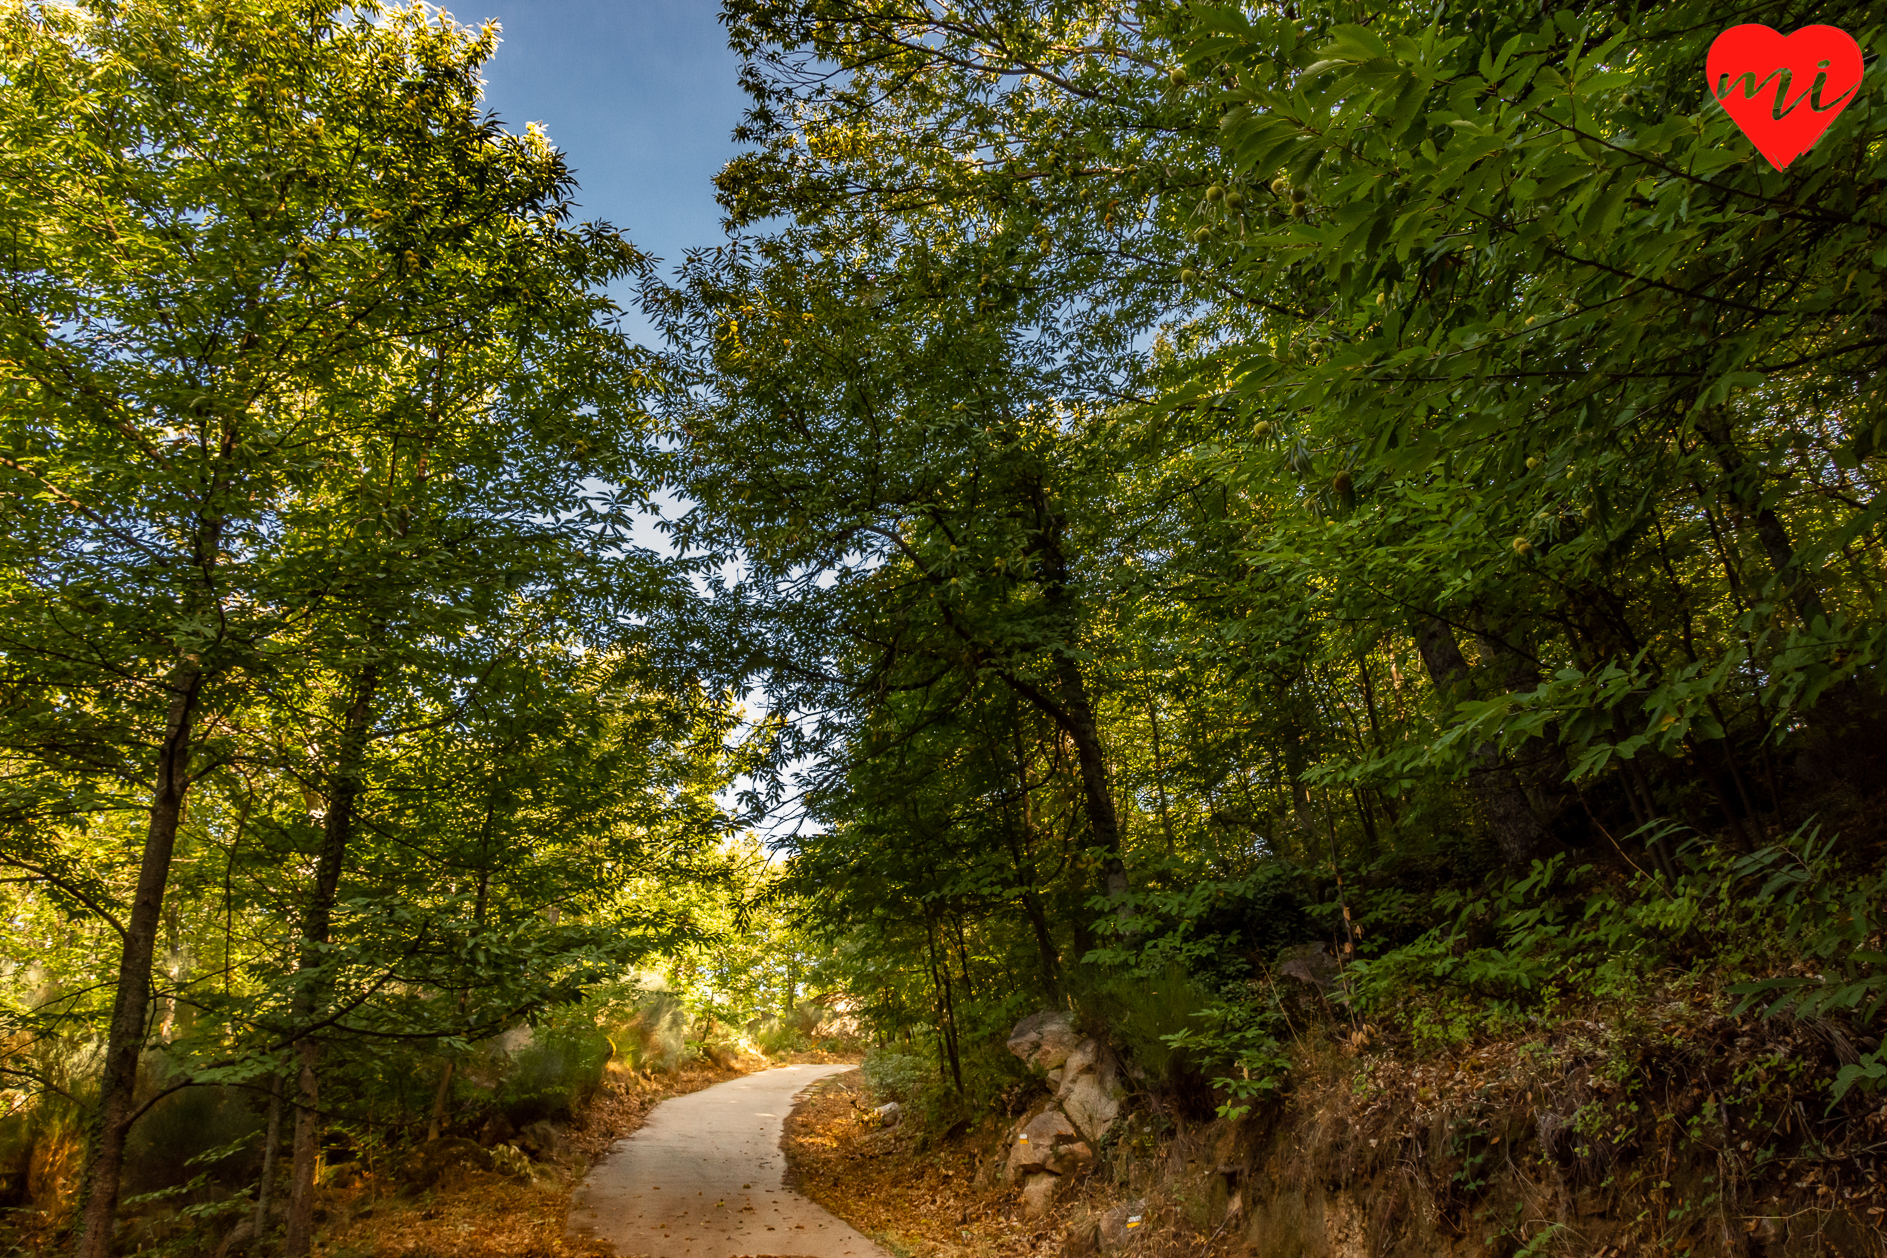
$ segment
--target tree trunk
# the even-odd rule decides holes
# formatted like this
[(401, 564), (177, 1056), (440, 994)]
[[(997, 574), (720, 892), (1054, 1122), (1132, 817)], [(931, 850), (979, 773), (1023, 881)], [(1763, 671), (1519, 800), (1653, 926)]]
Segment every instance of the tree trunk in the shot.
[(1038, 893), (1031, 887), (1023, 891), (1021, 898), (1022, 906), (1031, 926), (1039, 957), (1046, 991), (1053, 996), (1058, 990), (1058, 960), (1044, 906)]
[(295, 1123), (292, 1137), (288, 1216), (283, 1252), (293, 1258), (302, 1258), (311, 1252), (313, 1221), (313, 1191), (319, 1151), (319, 1044), (309, 1037), (296, 1045), (298, 1066), (296, 1080)]
[(1065, 714), (1060, 723), (1076, 749), (1087, 817), (1097, 846), (1102, 850), (1103, 887), (1110, 900), (1122, 901), (1128, 890), (1117, 815), (1106, 770), (1104, 752), (1084, 681), (1074, 660), (1065, 654), (1059, 654), (1056, 671), (1061, 709)]
[[(331, 776), (323, 839), (313, 890), (306, 914), (300, 963), (301, 985), (294, 1004), (298, 1022), (311, 1021), (323, 1002), (319, 974), (356, 809), (374, 699), (377, 689), (378, 667), (370, 662), (362, 666), (356, 678), (352, 700), (345, 717), (342, 740)], [(313, 1038), (303, 1038), (297, 1047), (299, 1064), (288, 1221), (284, 1249), (287, 1258), (305, 1258), (312, 1248), (313, 1194), (319, 1135), (319, 1045)]]
[(427, 1140), (436, 1140), (443, 1134), (450, 1093), (451, 1084), (455, 1074), (456, 1061), (448, 1060), (443, 1067), (435, 1093), (427, 1127)]
[(1012, 689), (1050, 718), (1075, 747), (1084, 798), (1084, 808), (1095, 845), (1102, 850), (1102, 879), (1104, 894), (1117, 903), (1124, 901), (1128, 891), (1119, 824), (1108, 781), (1104, 752), (1084, 679), (1073, 652), (1079, 625), (1070, 590), (1067, 558), (1060, 547), (1062, 519), (1049, 507), (1043, 487), (1035, 486), (1030, 504), (1039, 531), (1032, 549), (1038, 558), (1046, 603), (1064, 641), (1050, 648), (1054, 661), (1054, 697), (1009, 671), (1004, 674)]
[(927, 921), (927, 945), (934, 988), (938, 998), (941, 1045), (947, 1052), (947, 1065), (960, 1098), (966, 1095), (961, 1071), (947, 956), (947, 947), (940, 974), (935, 924)]
[[(1734, 442), (1728, 423), (1719, 412), (1714, 421), (1699, 419), (1695, 430), (1706, 440), (1741, 511), (1732, 524), (1741, 530), (1744, 519), (1754, 520), (1754, 531), (1774, 573), (1776, 584), (1806, 627), (1827, 614), (1819, 587), (1794, 551), (1787, 529), (1774, 510), (1763, 503), (1760, 467), (1750, 465)], [(1876, 751), (1881, 735), (1877, 705), (1864, 696), (1853, 674), (1830, 684), (1817, 701), (1800, 748), (1811, 774), (1835, 782), (1862, 782), (1879, 779), (1883, 767)]]
[(1122, 902), (1128, 893), (1128, 882), (1123, 859), (1118, 818), (1111, 796), (1103, 748), (1085, 685), (1076, 662), (1064, 653), (1056, 652), (1056, 695), (1052, 698), (1037, 687), (1011, 674), (1005, 678), (1015, 691), (1050, 718), (1074, 747), (1083, 791), (1084, 811), (1095, 845), (1102, 850), (1102, 888), (1111, 901)]
[[(1475, 767), (1469, 771), (1469, 784), (1498, 847), (1504, 864), (1513, 869), (1524, 869), (1549, 846), (1550, 837), (1529, 804), (1520, 780), (1491, 743), (1479, 742), (1470, 752)], [(1450, 626), (1436, 616), (1420, 617), (1414, 631), (1417, 645), (1438, 694), (1448, 710), (1473, 695), (1468, 669)]]
[(85, 1180), (86, 1188), (77, 1258), (106, 1258), (112, 1240), (126, 1140), (135, 1113), (138, 1064), (145, 1039), (150, 992), (150, 974), (167, 881), (190, 779), (189, 770), (194, 721), (203, 683), (202, 670), (191, 659), (173, 668), (166, 682), (171, 694), (136, 893), (126, 927)]
[(1294, 728), (1287, 732), (1284, 750), (1285, 769), (1292, 796), (1293, 819), (1302, 838), (1306, 858), (1316, 851), (1322, 833), (1312, 812), (1308, 790), (1301, 779), (1307, 763), (1301, 732)]
[(254, 1236), (259, 1246), (266, 1232), (272, 1200), (282, 1120), (284, 1083), (282, 1074), (278, 1073), (273, 1078), (266, 1130), (263, 1161), (254, 1220)]
[[(963, 919), (960, 913), (953, 917), (953, 925), (958, 944), (958, 950), (967, 1001), (974, 1003), (976, 999), (974, 990), (970, 959), (967, 950), (967, 941), (963, 926)], [(947, 946), (946, 948), (946, 969), (947, 967)]]

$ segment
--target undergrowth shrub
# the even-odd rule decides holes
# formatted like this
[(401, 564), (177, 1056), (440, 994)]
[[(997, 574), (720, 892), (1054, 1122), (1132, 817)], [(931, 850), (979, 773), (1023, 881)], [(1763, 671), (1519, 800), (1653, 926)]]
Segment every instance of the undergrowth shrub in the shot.
[(882, 1103), (895, 1101), (902, 1105), (910, 1105), (916, 1102), (924, 1092), (934, 1089), (940, 1082), (938, 1069), (935, 1061), (913, 1054), (901, 1053), (887, 1049), (874, 1049), (866, 1054), (861, 1064), (861, 1070), (872, 1096)]
[[(1250, 968), (1219, 958), (1206, 971), (1210, 984), (1178, 960), (1190, 947), (1162, 947), (1157, 940), (1128, 968), (1109, 971), (1093, 966), (1078, 971), (1071, 992), (1082, 1019), (1183, 1107), (1202, 1117), (1214, 1111), (1227, 1118), (1245, 1114), (1254, 1099), (1281, 1091), (1290, 1062), (1284, 1047), (1288, 1032), (1271, 985), (1227, 976)], [(1291, 937), (1296, 929), (1267, 937)]]
[(1213, 995), (1174, 959), (1115, 973), (1085, 967), (1071, 978), (1071, 995), (1085, 1025), (1105, 1038), (1153, 1078), (1175, 1083), (1197, 1064), (1186, 1043), (1176, 1046), (1172, 1038), (1197, 1026), (1199, 1018), (1214, 1004)]
[(0, 1101), (6, 1115), (0, 1119), (0, 1209), (30, 1206), (54, 1214), (64, 1210), (77, 1183), (83, 1158), (86, 1122), (97, 1095), (96, 1082), (102, 1047), (98, 1042), (57, 1035), (21, 1036), (0, 1043), (0, 1051), (9, 1069)]
[(548, 1015), (536, 1026), (530, 1043), (513, 1054), (494, 1101), (511, 1122), (521, 1127), (540, 1120), (568, 1121), (602, 1084), (606, 1064), (615, 1050), (608, 1035), (596, 1025), (594, 1012), (580, 1005)]
[[(1850, 875), (1839, 865), (1835, 841), (1806, 826), (1785, 840), (1743, 854), (1697, 838), (1676, 849), (1674, 878), (1639, 871), (1622, 878), (1557, 856), (1480, 894), (1445, 890), (1433, 898), (1451, 916), (1414, 941), (1351, 967), (1355, 1007), (1365, 1018), (1399, 1026), (1426, 1051), (1446, 1050), (1480, 1034), (1512, 1028), (1572, 1001), (1632, 1002), (1654, 977), (1714, 983), (1741, 999), (1733, 1013), (1759, 1009), (1764, 1016), (1846, 1020), (1856, 1032), (1870, 1029), (1887, 998), (1887, 955), (1881, 950), (1882, 913), (1887, 910), (1887, 873)], [(1835, 1100), (1856, 1086), (1871, 1091), (1887, 1081), (1887, 1062), (1877, 1039), (1870, 1039), (1865, 1053), (1854, 1051), (1831, 1086)]]
[(62, 1207), (70, 1190), (75, 1187), (82, 1159), (85, 1133), (85, 1114), (64, 1097), (42, 1095), (22, 1104), (0, 1119), (0, 1210), (31, 1206), (54, 1212)]
[(773, 1016), (756, 1019), (748, 1025), (748, 1034), (765, 1054), (774, 1055), (796, 1051), (806, 1047), (808, 1038), (796, 1021)]
[(244, 1090), (225, 1087), (185, 1087), (157, 1100), (133, 1127), (126, 1146), (125, 1192), (129, 1195), (151, 1193), (188, 1185), (201, 1173), (219, 1182), (241, 1183), (253, 1178), (261, 1160), (260, 1135), (265, 1123), (261, 1102)]
[(688, 1036), (694, 1019), (679, 995), (666, 990), (626, 984), (600, 992), (590, 1003), (598, 1012), (617, 1061), (627, 1069), (672, 1072), (680, 1068), (688, 1053)]

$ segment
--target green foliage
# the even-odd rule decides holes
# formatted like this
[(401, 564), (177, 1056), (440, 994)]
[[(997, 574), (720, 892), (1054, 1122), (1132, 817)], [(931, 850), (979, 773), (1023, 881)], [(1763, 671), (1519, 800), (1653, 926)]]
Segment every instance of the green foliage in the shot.
[(1119, 1046), (1157, 1079), (1165, 1079), (1186, 1070), (1192, 1063), (1183, 1050), (1176, 1051), (1176, 1038), (1187, 1042), (1187, 1033), (1212, 1004), (1211, 998), (1182, 965), (1173, 962), (1126, 973), (1103, 968), (1085, 969), (1070, 977), (1071, 994), (1084, 1024)]
[[(1769, 841), (1815, 814), (1865, 817), (1851, 792), (1886, 772), (1882, 339), (1887, 89), (1873, 80), (1788, 173), (1765, 169), (1694, 81), (1718, 9), (1688, 2), (1631, 12), (1310, 4), (729, 0), (724, 17), (754, 103), (718, 188), (735, 237), (664, 278), (606, 224), (573, 224), (571, 167), (540, 132), (507, 133), (478, 98), (497, 30), (372, 5), (328, 12), (271, 0), (88, 0), (0, 10), (0, 419), (0, 1024), (11, 1074), (47, 1116), (146, 1036), (195, 1084), (264, 1090), (318, 1030), (330, 1114), (428, 1116), (446, 1061), (461, 1065), (449, 1112), (567, 1113), (604, 1066), (675, 1066), (700, 1020), (798, 1044), (806, 999), (840, 992), (881, 1047), (869, 1069), (930, 1121), (1034, 1086), (1001, 1044), (1020, 1016), (1072, 1003), (1159, 1087), (1194, 1087), (1231, 1115), (1283, 1092), (1291, 1024), (1273, 972), (1281, 949), (1332, 946), (1344, 964), (1333, 1015), (1441, 1050), (1584, 1000), (1629, 1001), (1652, 975), (1734, 986), (1746, 1009), (1860, 1032), (1882, 1005), (1877, 835)], [(658, 488), (680, 502), (668, 565), (623, 542)], [(626, 342), (608, 289), (632, 280), (668, 345), (660, 356)], [(1872, 10), (1840, 0), (1816, 16), (1887, 52)], [(1844, 1064), (1835, 1095), (1887, 1083), (1879, 1049)], [(483, 1045), (527, 1021), (539, 1038), (500, 1068)], [(773, 848), (736, 831), (792, 811)]]
[(874, 1049), (866, 1054), (861, 1065), (861, 1070), (873, 1096), (881, 1102), (898, 1102), (907, 1106), (938, 1084), (936, 1065), (923, 1057), (884, 1049)]
[(1254, 1103), (1273, 1100), (1288, 1091), (1291, 1062), (1289, 1022), (1276, 1004), (1275, 990), (1260, 991), (1255, 984), (1242, 993), (1228, 993), (1192, 1013), (1194, 1024), (1161, 1037), (1175, 1053), (1184, 1054), (1210, 1075), (1213, 1092), (1226, 1098), (1217, 1105), (1218, 1116), (1233, 1120), (1250, 1112)]
[[(763, 773), (818, 821), (792, 835), (790, 880), (882, 1035), (931, 1037), (947, 1073), (963, 1074), (996, 1014), (1102, 998), (1124, 1047), (1160, 1072), (1178, 1049), (1275, 1084), (1281, 1034), (1264, 977), (1281, 946), (1326, 943), (1352, 955), (1358, 1020), (1399, 1014), (1432, 1047), (1506, 1029), (1575, 994), (1627, 997), (1655, 969), (1755, 966), (1795, 912), (1743, 903), (1756, 872), (1671, 846), (1684, 830), (1751, 852), (1884, 772), (1881, 435), (1882, 88), (1874, 83), (1785, 175), (1766, 169), (1695, 81), (1718, 11), (1695, 4), (1577, 14), (1512, 3), (1464, 8), (1030, 2), (997, 9), (873, 0), (734, 0), (726, 16), (754, 98), (740, 155), (716, 181), (737, 238), (643, 291), (668, 337), (670, 476), (691, 503), (676, 538), (738, 576), (711, 586), (693, 636), (724, 643), (714, 675), (792, 715)], [(1812, 990), (1829, 1017), (1863, 1015), (1872, 961), (1837, 954)], [(1883, 50), (1877, 15), (1852, 0), (1816, 14)], [(1175, 969), (1198, 990), (1196, 1009), (1174, 984), (1089, 996)], [(1848, 869), (1864, 878), (1875, 835), (1849, 833)]]
[[(1653, 975), (1690, 971), (1743, 997), (1732, 1013), (1760, 1008), (1765, 1017), (1848, 1018), (1857, 1029), (1872, 1026), (1887, 998), (1887, 974), (1879, 947), (1887, 875), (1844, 872), (1835, 841), (1812, 826), (1746, 854), (1695, 839), (1677, 852), (1680, 874), (1672, 880), (1641, 873), (1624, 880), (1556, 857), (1479, 894), (1451, 893), (1436, 900), (1455, 915), (1414, 942), (1353, 965), (1355, 1004), (1366, 1018), (1401, 1022), (1430, 1047), (1446, 1048), (1525, 1013), (1565, 1001), (1629, 1001)], [(1844, 1065), (1832, 1086), (1835, 1101), (1856, 1085), (1871, 1090), (1881, 1085), (1879, 1048)]]
[[(739, 770), (727, 697), (654, 660), (632, 628), (684, 580), (622, 546), (644, 501), (645, 355), (623, 336), (608, 286), (639, 276), (646, 261), (607, 224), (574, 222), (570, 166), (537, 128), (508, 132), (479, 99), (497, 28), (462, 26), (431, 11), (249, 0), (0, 6), (0, 230), (18, 242), (0, 276), (0, 866), (0, 1021), (9, 1108), (65, 1092), (103, 1094), (96, 1148), (129, 1136), (133, 1179), (167, 1183), (188, 1153), (259, 1122), (255, 1106), (209, 1098), (264, 1095), (316, 1035), (324, 1119), (424, 1131), (443, 1069), (477, 1056), (473, 1045), (535, 1018), (547, 1037), (505, 1085), (516, 1108), (565, 1113), (594, 1084), (609, 1041), (568, 1021), (588, 990), (643, 962), (731, 936), (737, 859), (718, 797)], [(157, 1046), (177, 1092), (137, 1120), (139, 1053)], [(118, 1184), (98, 1176), (83, 1252), (101, 1253)], [(64, 1080), (35, 1055), (55, 1043), (90, 1058), (79, 1080)]]
[[(1768, 977), (1732, 986), (1731, 991), (1745, 996), (1736, 1012), (1766, 1001), (1765, 1018), (1781, 1015), (1802, 1019), (1848, 1018), (1859, 1028), (1871, 1027), (1887, 1003), (1887, 938), (1882, 929), (1887, 903), (1887, 872), (1861, 878), (1843, 877), (1833, 858), (1834, 836), (1818, 844), (1813, 833), (1800, 840), (1800, 851), (1785, 847), (1763, 849), (1737, 862), (1732, 871), (1739, 881), (1764, 880), (1747, 901), (1753, 911), (1778, 920), (1781, 947), (1820, 969), (1820, 973)], [(1887, 1048), (1879, 1047), (1843, 1064), (1832, 1086), (1833, 1101), (1838, 1101), (1854, 1086), (1871, 1093), (1887, 1085)]]
[[(680, 997), (668, 990), (637, 991), (625, 1001), (621, 1013), (629, 1015), (615, 1027), (610, 1038), (625, 1063), (633, 1068), (673, 1071), (681, 1064), (687, 1051), (687, 1033), (694, 1019)], [(599, 999), (609, 1000), (608, 992), (599, 992)]]
[(539, 1120), (568, 1121), (602, 1084), (605, 1066), (613, 1054), (612, 1040), (598, 1028), (592, 1009), (580, 1006), (546, 1019), (534, 1027), (531, 1042), (515, 1053), (507, 1064), (493, 1103), (519, 1128)]

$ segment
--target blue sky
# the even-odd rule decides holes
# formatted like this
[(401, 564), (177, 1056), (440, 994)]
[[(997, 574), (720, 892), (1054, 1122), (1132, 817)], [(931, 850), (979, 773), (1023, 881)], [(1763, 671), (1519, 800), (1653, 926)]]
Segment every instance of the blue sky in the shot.
[[(512, 132), (538, 121), (569, 158), (580, 184), (578, 219), (609, 221), (642, 249), (663, 259), (662, 270), (671, 273), (687, 249), (711, 246), (725, 239), (710, 180), (737, 148), (729, 137), (748, 101), (736, 84), (740, 60), (727, 46), (716, 0), (480, 0), (486, 8), (454, 8), (454, 17), (470, 25), (494, 18), (503, 29), (498, 53), (486, 67), (486, 103)], [(639, 339), (654, 339), (625, 289), (615, 294), (626, 310), (625, 327)], [(666, 540), (645, 517), (634, 539), (659, 551), (668, 551)]]
[[(568, 154), (581, 185), (579, 219), (605, 219), (626, 233), (639, 248), (663, 257), (665, 270), (680, 262), (684, 249), (712, 245), (723, 239), (710, 179), (736, 149), (728, 135), (740, 119), (747, 99), (735, 83), (740, 60), (726, 47), (717, 0), (478, 0), (480, 7), (453, 7), (454, 17), (468, 25), (495, 18), (503, 27), (503, 43), (486, 69), (486, 102), (514, 132), (533, 120), (543, 124), (553, 142)], [(648, 326), (631, 310), (627, 326), (642, 335)]]
[[(748, 101), (736, 84), (740, 61), (728, 48), (718, 17), (720, 0), (483, 0), (485, 8), (452, 7), (453, 17), (470, 25), (494, 18), (503, 26), (502, 44), (486, 69), (486, 103), (513, 132), (537, 121), (569, 158), (580, 184), (578, 219), (610, 221), (640, 248), (663, 259), (663, 271), (672, 271), (687, 249), (711, 246), (725, 239), (710, 179), (737, 149), (730, 137)], [(665, 537), (644, 516), (632, 539), (659, 552), (672, 553)], [(625, 291), (615, 294), (626, 308), (625, 326), (639, 338), (653, 337)], [(751, 717), (764, 713), (764, 698), (756, 692), (746, 697)], [(658, 499), (671, 512), (680, 504), (666, 494)]]

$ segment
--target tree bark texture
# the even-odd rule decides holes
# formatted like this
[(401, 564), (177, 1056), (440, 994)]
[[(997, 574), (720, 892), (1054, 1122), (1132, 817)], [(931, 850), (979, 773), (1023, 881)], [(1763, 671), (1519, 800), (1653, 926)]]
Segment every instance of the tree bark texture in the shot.
[(946, 1062), (960, 1097), (964, 1095), (964, 1086), (962, 1078), (946, 947), (940, 971), (935, 923), (927, 921), (927, 945), (932, 978), (938, 1006), (940, 1035), (940, 1042), (946, 1054)]
[[(374, 700), (377, 691), (378, 667), (368, 662), (357, 675), (330, 784), (321, 851), (305, 919), (300, 963), (301, 983), (294, 1002), (297, 1022), (311, 1022), (324, 1000), (319, 973), (331, 929), (331, 919), (356, 810)], [(311, 1251), (313, 1223), (313, 1191), (319, 1140), (319, 1042), (307, 1034), (297, 1045), (298, 1071), (290, 1182), (289, 1213), (283, 1252), (290, 1258), (304, 1258)]]
[(1046, 605), (1063, 641), (1052, 647), (1054, 697), (1010, 672), (1006, 676), (1013, 689), (1050, 718), (1074, 746), (1084, 796), (1084, 808), (1095, 845), (1102, 851), (1102, 888), (1111, 901), (1124, 901), (1128, 890), (1119, 823), (1108, 780), (1104, 750), (1085, 682), (1072, 648), (1078, 632), (1078, 617), (1072, 602), (1067, 557), (1061, 547), (1062, 518), (1053, 511), (1042, 488), (1036, 485), (1030, 504), (1038, 530), (1033, 550), (1039, 560)]
[(427, 1128), (427, 1140), (437, 1140), (442, 1135), (450, 1098), (451, 1084), (455, 1075), (456, 1062), (448, 1060), (441, 1071), (439, 1081), (436, 1087)]
[(1075, 660), (1062, 653), (1057, 660), (1058, 700), (1064, 716), (1060, 725), (1074, 745), (1084, 794), (1085, 809), (1097, 845), (1102, 851), (1103, 888), (1110, 900), (1121, 901), (1129, 888), (1122, 854), (1119, 823), (1106, 770), (1104, 751), (1085, 684)]
[(114, 1229), (127, 1136), (135, 1115), (138, 1066), (147, 1033), (151, 970), (167, 882), (190, 779), (189, 772), (194, 723), (204, 677), (193, 660), (173, 667), (166, 682), (171, 693), (165, 735), (159, 750), (155, 786), (137, 886), (126, 928), (89, 1152), (77, 1258), (107, 1258)]

